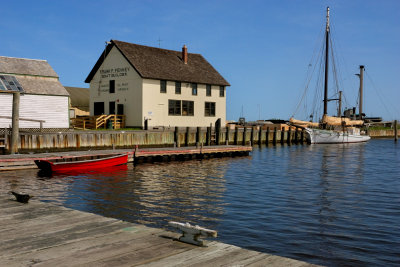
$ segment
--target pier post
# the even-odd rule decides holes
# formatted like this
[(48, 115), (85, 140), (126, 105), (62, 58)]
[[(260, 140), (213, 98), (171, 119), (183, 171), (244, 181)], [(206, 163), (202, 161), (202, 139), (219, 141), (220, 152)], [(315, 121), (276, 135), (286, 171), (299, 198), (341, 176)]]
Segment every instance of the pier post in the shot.
[(190, 141), (189, 143), (190, 133), (190, 127), (188, 127), (186, 128), (185, 141), (185, 145), (186, 147), (189, 146)]
[(270, 129), (268, 126), (266, 133), (266, 137), (265, 142), (267, 146), (269, 143)]
[(230, 132), (230, 128), (229, 124), (226, 128), (226, 135), (225, 139), (226, 145), (229, 145)]
[(175, 142), (177, 147), (180, 147), (179, 138), (179, 127), (176, 126), (175, 128), (174, 137), (174, 142)]
[(200, 137), (201, 139), (201, 127), (197, 127), (196, 132), (196, 143), (200, 143), (201, 142)]
[(301, 139), (300, 142), (303, 143), (304, 141), (304, 129), (301, 130), (300, 139)]
[(273, 144), (276, 145), (277, 141), (277, 127), (274, 127), (273, 140)]
[(219, 145), (220, 143), (220, 138), (221, 128), (220, 127), (216, 127), (215, 129), (216, 133), (216, 144)]
[(18, 152), (18, 148), (19, 128), (19, 114), (20, 96), (20, 92), (13, 92), (12, 112), (12, 130), (11, 135), (10, 154), (14, 154)]
[(255, 130), (253, 125), (251, 129), (251, 134), (250, 141), (251, 145), (254, 144), (254, 134)]
[(398, 140), (398, 127), (397, 129), (398, 125), (397, 127), (398, 124), (396, 119), (394, 122), (394, 141), (397, 142)]
[(294, 140), (297, 145), (298, 142), (298, 127), (296, 127), (295, 130)]
[(247, 129), (245, 125), (244, 127), (243, 136), (243, 140), (242, 145), (245, 146), (246, 145), (246, 141)]
[(207, 146), (210, 146), (211, 144), (211, 127), (207, 127), (207, 138), (206, 143), (207, 141)]
[(239, 135), (238, 131), (239, 133), (239, 128), (237, 127), (235, 127), (235, 131), (234, 142), (235, 145), (238, 145), (238, 133)]
[(259, 133), (258, 137), (259, 139), (258, 140), (258, 144), (261, 145), (262, 143), (262, 127), (260, 124), (259, 129)]
[(287, 133), (287, 143), (290, 144), (291, 144), (291, 128), (290, 125)]
[(281, 144), (284, 144), (285, 130), (283, 127), (281, 130), (281, 141), (280, 139)]

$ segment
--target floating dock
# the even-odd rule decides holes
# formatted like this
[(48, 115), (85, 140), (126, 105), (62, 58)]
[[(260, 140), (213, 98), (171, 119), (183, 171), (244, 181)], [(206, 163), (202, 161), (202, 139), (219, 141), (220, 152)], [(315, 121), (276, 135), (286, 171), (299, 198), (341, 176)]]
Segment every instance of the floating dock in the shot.
[(245, 249), (235, 246), (213, 241), (208, 241), (205, 246), (201, 247), (184, 243), (177, 240), (179, 234), (160, 229), (151, 228), (137, 224), (70, 209), (32, 199), (27, 205), (17, 202), (3, 192), (0, 198), (0, 229), (1, 234), (0, 253), (0, 266), (134, 266), (255, 266), (317, 266), (304, 262)]
[(248, 155), (252, 150), (252, 146), (239, 146), (227, 145), (225, 146), (186, 147), (179, 147), (173, 148), (169, 147), (165, 148), (144, 148), (126, 149), (104, 150), (80, 151), (46, 153), (34, 154), (26, 154), (0, 155), (0, 171), (37, 168), (37, 167), (33, 160), (43, 160), (65, 158), (81, 156), (89, 156), (99, 154), (111, 154), (109, 155), (127, 153), (128, 155), (128, 162), (132, 162), (136, 164), (144, 162), (152, 162), (163, 161), (180, 160), (199, 159), (215, 157), (234, 156), (239, 156)]

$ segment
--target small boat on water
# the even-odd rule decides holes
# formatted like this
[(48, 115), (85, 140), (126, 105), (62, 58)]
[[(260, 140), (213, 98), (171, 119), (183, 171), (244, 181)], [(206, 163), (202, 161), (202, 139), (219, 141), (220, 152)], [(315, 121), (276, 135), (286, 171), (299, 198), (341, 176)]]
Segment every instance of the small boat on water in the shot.
[(68, 157), (56, 159), (46, 160), (35, 160), (35, 164), (43, 171), (48, 172), (73, 172), (80, 171), (84, 172), (89, 170), (102, 169), (109, 167), (126, 164), (128, 160), (128, 154), (111, 154), (101, 155), (89, 155), (78, 157)]

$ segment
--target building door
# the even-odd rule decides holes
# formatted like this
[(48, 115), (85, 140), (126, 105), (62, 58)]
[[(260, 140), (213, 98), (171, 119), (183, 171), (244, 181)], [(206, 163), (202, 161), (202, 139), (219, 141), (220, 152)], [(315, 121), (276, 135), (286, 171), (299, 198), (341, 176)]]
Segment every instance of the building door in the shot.
[(117, 104), (117, 114), (120, 115), (124, 115), (124, 105), (122, 104)]
[(115, 114), (115, 102), (109, 102), (109, 114)]
[(94, 102), (94, 113), (95, 117), (96, 115), (100, 115), (104, 114), (104, 102)]

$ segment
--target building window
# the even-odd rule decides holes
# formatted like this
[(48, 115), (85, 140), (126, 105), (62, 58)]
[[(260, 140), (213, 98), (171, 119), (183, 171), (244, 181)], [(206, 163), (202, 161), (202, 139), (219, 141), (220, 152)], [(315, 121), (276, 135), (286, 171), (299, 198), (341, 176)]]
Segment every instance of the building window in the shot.
[(171, 115), (181, 115), (181, 101), (179, 100), (169, 100), (168, 110), (169, 110), (168, 114)]
[(215, 115), (215, 102), (205, 102), (205, 116), (209, 116), (214, 117)]
[(212, 93), (211, 89), (211, 85), (207, 84), (206, 87), (206, 96), (211, 96), (211, 91)]
[(194, 101), (182, 101), (182, 116), (194, 116)]
[(94, 102), (94, 113), (95, 117), (96, 115), (100, 115), (104, 114), (104, 102)]
[(115, 93), (115, 80), (110, 80), (109, 83), (109, 93)]
[(192, 83), (192, 95), (197, 95), (197, 83)]
[(220, 86), (220, 97), (224, 97), (225, 95), (225, 87), (224, 86)]
[(181, 94), (181, 82), (175, 82), (175, 94)]
[(109, 102), (109, 112), (110, 116), (111, 114), (115, 114), (115, 102)]
[(166, 93), (167, 91), (167, 81), (165, 80), (161, 80), (160, 83), (160, 93)]

